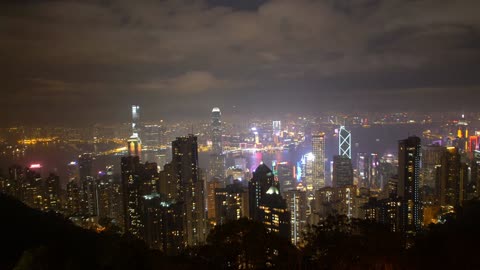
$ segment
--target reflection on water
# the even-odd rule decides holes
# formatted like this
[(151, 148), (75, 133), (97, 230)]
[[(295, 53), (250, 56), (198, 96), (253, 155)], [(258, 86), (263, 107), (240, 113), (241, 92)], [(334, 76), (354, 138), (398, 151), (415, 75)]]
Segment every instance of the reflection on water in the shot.
[[(92, 145), (77, 145), (54, 143), (46, 143), (29, 146), (22, 154), (22, 151), (14, 154), (10, 151), (5, 154), (0, 155), (0, 167), (5, 175), (7, 168), (13, 164), (19, 164), (25, 166), (34, 163), (40, 163), (43, 167), (43, 173), (54, 172), (58, 174), (61, 178), (62, 184), (65, 185), (67, 168), (67, 164), (71, 161), (76, 159), (78, 155), (84, 152), (90, 152), (94, 150)], [(356, 127), (351, 129), (352, 133), (352, 156), (355, 157), (357, 152), (375, 152), (380, 154), (389, 153), (396, 154), (398, 140), (403, 139), (411, 135), (421, 136), (423, 131), (432, 127), (428, 125), (391, 125), (387, 126), (373, 126), (369, 128)], [(267, 152), (244, 152), (243, 155), (247, 163), (247, 168), (253, 170), (262, 162), (271, 167), (272, 161), (283, 162), (296, 163), (302, 155), (309, 151), (309, 145), (304, 148), (297, 147), (297, 149)], [(95, 171), (103, 170), (108, 165), (115, 165), (115, 172), (119, 173), (120, 156), (115, 156), (102, 156), (96, 158), (93, 165)], [(333, 131), (326, 132), (326, 156), (330, 161), (333, 156), (337, 154), (338, 140)], [(199, 153), (199, 162), (201, 168), (208, 168), (209, 160), (209, 153)], [(170, 161), (171, 157), (167, 149), (167, 155), (159, 162), (159, 156), (149, 155), (148, 159), (155, 159), (150, 161), (160, 163)], [(226, 166), (233, 166), (235, 155), (229, 154), (226, 159)], [(423, 140), (423, 145), (430, 142)], [(109, 146), (102, 146), (103, 149)]]

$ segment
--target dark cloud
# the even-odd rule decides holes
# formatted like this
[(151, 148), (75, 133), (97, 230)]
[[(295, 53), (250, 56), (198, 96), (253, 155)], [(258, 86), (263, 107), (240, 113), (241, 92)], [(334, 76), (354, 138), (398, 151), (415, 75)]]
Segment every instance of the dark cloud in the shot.
[[(261, 113), (308, 112), (327, 110), (439, 110), (439, 108), (472, 110), (477, 108), (474, 99), (459, 98), (456, 104), (451, 103), (452, 92), (469, 96), (478, 93), (480, 84), (480, 18), (477, 13), (480, 8), (480, 1), (454, 0), (305, 0), (235, 1), (231, 0), (99, 1), (5, 1), (0, 4), (0, 56), (2, 60), (1, 76), (3, 97), (0, 102), (3, 108), (11, 113), (2, 116), (5, 123), (28, 119), (59, 122), (121, 121), (128, 104), (138, 103), (148, 108), (154, 118), (198, 116), (213, 106), (246, 108), (245, 111)], [(43, 107), (41, 115), (31, 111)], [(69, 113), (60, 113), (67, 107)]]

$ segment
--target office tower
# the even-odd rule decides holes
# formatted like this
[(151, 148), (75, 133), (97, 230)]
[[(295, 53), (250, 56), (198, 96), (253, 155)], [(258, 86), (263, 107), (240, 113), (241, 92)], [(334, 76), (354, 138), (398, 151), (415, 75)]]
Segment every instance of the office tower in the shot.
[(128, 154), (130, 156), (138, 156), (140, 157), (142, 149), (140, 138), (134, 134), (127, 140), (127, 144)]
[(461, 179), (461, 159), (459, 151), (456, 147), (447, 147), (445, 153), (442, 157), (441, 169), (440, 184), (440, 206), (450, 206), (452, 207), (460, 205), (461, 201), (460, 198), (462, 190)]
[(438, 145), (428, 145), (422, 147), (422, 165), (420, 177), (420, 187), (425, 185), (436, 189), (440, 189), (440, 186), (436, 187), (437, 178), (436, 180), (437, 173), (437, 169), (442, 163), (446, 154), (446, 148), (437, 144)]
[(40, 173), (41, 166), (38, 164), (32, 164), (30, 167), (25, 169), (25, 179), (22, 184), (23, 201), (29, 206), (33, 208), (42, 209), (44, 202), (44, 189), (43, 180)]
[(287, 162), (279, 162), (276, 167), (277, 175), (281, 189), (282, 194), (284, 193), (282, 192), (289, 190), (296, 189), (296, 179), (294, 179), (294, 169), (293, 165), (292, 165)]
[(236, 181), (232, 184), (228, 185), (224, 188), (216, 188), (214, 193), (215, 197), (214, 204), (215, 202), (215, 221), (217, 225), (223, 224), (229, 221), (237, 220), (243, 217), (249, 217), (248, 204), (248, 192), (242, 185), (239, 181)]
[(79, 185), (80, 189), (80, 213), (85, 216), (96, 216), (98, 212), (97, 211), (97, 193), (96, 184), (93, 173), (93, 156), (89, 153), (83, 153), (85, 154), (79, 155), (78, 162), (79, 175), (80, 179)]
[(161, 194), (154, 193), (152, 194), (142, 196), (142, 221), (145, 226), (143, 230), (143, 238), (149, 247), (153, 249), (158, 249), (169, 255), (177, 255), (182, 249), (184, 244), (183, 241), (183, 203), (172, 200), (165, 199)]
[(195, 246), (199, 245), (205, 241), (206, 233), (206, 223), (204, 189), (204, 182), (199, 178), (198, 159), (198, 151), (197, 136), (190, 135), (187, 137), (178, 137), (172, 144), (172, 164), (174, 168), (175, 175), (180, 186), (179, 193), (179, 200), (184, 203), (184, 228), (185, 244), (189, 246)]
[(272, 132), (273, 140), (275, 144), (275, 145), (279, 144), (279, 138), (281, 135), (281, 121), (273, 121), (272, 124)]
[(468, 125), (469, 125), (466, 119), (464, 114), (463, 113), (461, 118), (457, 123), (458, 130), (457, 131), (457, 137), (455, 141), (455, 145), (462, 153), (468, 150), (468, 143), (469, 134)]
[(216, 177), (223, 181), (225, 177), (225, 157), (223, 154), (222, 129), (221, 112), (219, 108), (215, 107), (212, 111), (211, 118), (211, 128), (212, 152), (210, 156), (210, 175), (209, 180)]
[(144, 125), (142, 128), (142, 139), (143, 145), (149, 148), (150, 149), (155, 149), (153, 150), (159, 149), (162, 143), (163, 133), (163, 128), (161, 125), (155, 124), (147, 124), (149, 125)]
[(133, 105), (131, 106), (132, 120), (131, 126), (132, 128), (132, 134), (137, 135), (138, 138), (140, 134), (140, 107), (137, 105)]
[(346, 156), (334, 156), (333, 165), (333, 180), (332, 178), (333, 187), (340, 187), (349, 186), (353, 185), (353, 170), (352, 166), (351, 159)]
[(217, 178), (224, 182), (225, 176), (225, 155), (221, 154), (212, 154), (211, 153), (209, 162), (210, 172), (209, 180), (214, 179), (212, 178)]
[(290, 214), (288, 210), (286, 201), (281, 196), (278, 188), (274, 186), (271, 186), (260, 200), (258, 208), (256, 220), (257, 220), (263, 223), (268, 231), (275, 233), (286, 239), (291, 239), (290, 226)]
[(151, 194), (156, 193), (158, 192), (159, 176), (158, 167), (156, 163), (152, 162), (145, 162), (145, 164), (142, 164), (141, 169), (141, 175), (140, 175), (142, 182), (140, 189), (141, 194)]
[(141, 128), (140, 125), (140, 107), (137, 105), (132, 105), (132, 134), (129, 138), (127, 142), (128, 155), (131, 156), (140, 156), (141, 152), (141, 148), (142, 143), (140, 137)]
[(400, 231), (408, 235), (415, 234), (420, 229), (421, 223), (421, 208), (419, 194), (419, 181), (420, 167), (421, 151), (420, 138), (413, 136), (399, 142), (398, 159), (399, 161), (397, 195), (400, 200), (401, 206), (401, 212), (398, 221), (398, 227)]
[(97, 181), (98, 199), (97, 197), (98, 205), (98, 217), (108, 217), (120, 222), (124, 221), (123, 220), (122, 215), (123, 210), (121, 206), (122, 198), (120, 192), (120, 186), (118, 182), (114, 180), (113, 169), (113, 165), (109, 165), (111, 166), (107, 166), (105, 171), (100, 173)]
[(300, 162), (301, 162), (301, 177), (303, 184), (306, 188), (309, 193), (313, 192), (314, 190), (319, 188), (318, 184), (320, 183), (314, 179), (314, 174), (313, 172), (315, 164), (314, 165), (315, 160), (315, 156), (311, 153), (306, 153), (302, 158)]
[(339, 155), (341, 156), (345, 156), (351, 159), (351, 132), (346, 129), (345, 126), (340, 126), (339, 133), (338, 132), (339, 140)]
[(325, 133), (320, 133), (312, 136), (312, 151), (314, 158), (313, 169), (313, 173), (314, 189), (325, 187)]
[(6, 194), (9, 194), (17, 198), (22, 201), (23, 201), (23, 190), (22, 186), (24, 181), (25, 181), (25, 171), (23, 167), (16, 165), (14, 165), (10, 167), (9, 166), (8, 184), (8, 193)]
[(356, 193), (356, 187), (352, 185), (346, 185), (338, 187), (327, 187), (320, 189), (315, 192), (315, 200), (313, 203), (313, 212), (315, 215), (311, 220), (315, 222), (317, 217), (323, 219), (331, 215), (344, 215), (350, 218), (355, 211), (354, 206), (356, 205), (354, 201)]
[[(79, 155), (77, 165), (78, 163), (78, 169), (80, 181), (81, 182), (85, 181), (88, 177), (92, 177), (93, 179), (93, 157), (92, 155), (88, 153), (83, 153), (85, 154)], [(73, 163), (70, 168), (71, 168), (71, 174), (73, 178), (75, 174), (74, 172), (75, 165)]]
[(257, 219), (258, 215), (258, 207), (260, 206), (260, 202), (265, 195), (268, 189), (273, 186), (279, 189), (279, 183), (275, 181), (273, 172), (262, 162), (256, 169), (253, 173), (253, 178), (249, 182), (248, 186), (249, 198), (249, 216), (254, 219)]
[(124, 222), (125, 231), (137, 237), (142, 238), (141, 233), (143, 226), (141, 219), (140, 206), (140, 196), (141, 198), (140, 189), (143, 181), (140, 179), (141, 167), (138, 156), (127, 156), (121, 158), (121, 172), (123, 196)]
[(175, 169), (172, 163), (169, 163), (165, 164), (164, 169), (160, 172), (159, 177), (159, 193), (165, 195), (168, 200), (171, 200), (176, 199), (180, 197), (180, 189), (181, 187), (179, 182), (177, 181), (178, 179), (176, 175)]
[(80, 214), (80, 205), (81, 201), (80, 196), (80, 190), (77, 181), (73, 180), (69, 180), (66, 187), (66, 207), (67, 215), (71, 216)]
[(364, 172), (367, 183), (367, 186), (372, 189), (375, 189), (380, 190), (383, 188), (384, 184), (384, 179), (381, 178), (379, 174), (379, 161), (378, 154), (374, 153), (370, 153), (370, 154), (366, 156)]
[(68, 181), (74, 180), (79, 181), (79, 169), (78, 162), (76, 161), (71, 161), (71, 162), (67, 164), (67, 175)]
[(45, 180), (45, 186), (44, 190), (45, 192), (44, 205), (44, 209), (46, 210), (59, 211), (60, 209), (60, 185), (59, 176), (56, 175), (52, 173)]
[(211, 117), (211, 121), (212, 143), (212, 153), (215, 154), (219, 155), (223, 153), (222, 136), (222, 130), (221, 113), (220, 109), (218, 107), (214, 107), (212, 111)]
[(85, 180), (81, 182), (81, 212), (84, 216), (91, 217), (98, 215), (98, 192), (96, 182), (94, 178), (88, 175)]
[(290, 224), (291, 242), (295, 245), (299, 245), (302, 241), (302, 234), (306, 228), (307, 224), (307, 216), (308, 204), (307, 195), (305, 191), (299, 190), (290, 190), (283, 192), (287, 205), (288, 212), (290, 213)]
[(207, 216), (209, 220), (216, 220), (216, 206), (215, 199), (216, 189), (218, 189), (222, 187), (222, 185), (219, 179), (213, 178), (215, 179), (213, 179), (207, 183), (207, 207), (208, 211), (207, 212), (208, 216)]
[(369, 184), (367, 180), (367, 174), (366, 169), (367, 171), (367, 166), (368, 158), (366, 153), (359, 153), (357, 154), (357, 158), (356, 165), (357, 163), (356, 170), (357, 168), (358, 186), (361, 187), (369, 187)]
[(274, 136), (280, 136), (281, 128), (281, 121), (273, 121), (272, 124), (272, 132)]

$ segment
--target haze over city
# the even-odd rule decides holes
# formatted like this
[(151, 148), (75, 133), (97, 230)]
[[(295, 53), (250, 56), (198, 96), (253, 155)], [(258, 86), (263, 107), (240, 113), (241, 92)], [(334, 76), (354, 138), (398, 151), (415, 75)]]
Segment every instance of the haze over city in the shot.
[(149, 120), (197, 118), (214, 106), (221, 106), (224, 111), (242, 114), (315, 113), (322, 111), (350, 112), (355, 111), (447, 111), (477, 110), (475, 95), (480, 84), (479, 19), (477, 12), (480, 7), (477, 1), (439, 1), (363, 0), (359, 1), (259, 0), (238, 1), (228, 0), (198, 1), (1, 1), (0, 6), (0, 52), (2, 56), (2, 108), (7, 112), (0, 115), (3, 124), (31, 123), (88, 124), (95, 122), (123, 121), (128, 115), (123, 108), (131, 104), (141, 104)]
[(457, 0), (163, 0), (127, 1), (123, 0), (1, 1), (0, 6), (0, 107), (0, 236), (1, 242), (0, 269), (16, 270), (73, 269), (181, 269), (479, 269), (480, 215), (480, 111), (477, 104), (480, 91), (480, 1)]

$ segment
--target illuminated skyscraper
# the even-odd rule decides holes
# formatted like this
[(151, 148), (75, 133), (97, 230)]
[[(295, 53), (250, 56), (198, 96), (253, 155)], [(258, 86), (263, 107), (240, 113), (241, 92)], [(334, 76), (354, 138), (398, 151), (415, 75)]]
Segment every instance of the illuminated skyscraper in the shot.
[[(93, 177), (93, 157), (92, 155), (88, 153), (83, 153), (85, 154), (80, 155), (78, 161), (78, 166), (80, 181), (82, 182), (88, 178), (86, 177)], [(72, 171), (73, 169), (73, 165), (72, 165)]]
[(334, 156), (333, 165), (333, 177), (332, 181), (333, 187), (340, 187), (349, 186), (353, 185), (353, 171), (351, 159), (345, 156)]
[(291, 242), (295, 245), (301, 244), (302, 239), (302, 232), (306, 229), (307, 223), (307, 212), (308, 204), (307, 195), (305, 191), (297, 190), (291, 190), (283, 192), (288, 208), (290, 215), (290, 222)]
[(140, 200), (141, 198), (140, 190), (142, 183), (140, 176), (141, 166), (138, 156), (127, 156), (121, 158), (121, 171), (123, 195), (124, 223), (125, 231), (135, 236), (140, 238), (142, 237), (141, 233), (143, 228), (143, 224), (141, 218)]
[(127, 142), (128, 154), (131, 156), (139, 156), (140, 158), (141, 150), (141, 145), (142, 145), (140, 137), (140, 132), (141, 132), (139, 120), (140, 120), (140, 107), (137, 105), (132, 105), (132, 134), (128, 140)]
[(421, 148), (421, 140), (417, 137), (413, 136), (399, 142), (399, 148), (398, 152), (399, 158), (398, 177), (399, 175), (397, 190), (397, 194), (399, 198), (401, 206), (401, 213), (398, 220), (399, 230), (407, 234), (415, 234), (420, 229), (421, 223), (421, 209), (419, 193), (419, 178), (420, 170)]
[(140, 119), (140, 107), (137, 105), (132, 105), (132, 134), (137, 134), (138, 137), (140, 132), (140, 127), (139, 123)]
[(80, 212), (86, 216), (96, 216), (98, 212), (97, 211), (97, 192), (96, 185), (93, 173), (93, 157), (90, 153), (85, 153), (79, 156), (78, 164), (79, 168), (80, 184), (79, 186), (81, 190), (80, 194), (81, 196)]
[(222, 181), (224, 181), (225, 175), (225, 157), (223, 154), (222, 129), (221, 112), (219, 108), (215, 107), (212, 111), (211, 118), (212, 152), (210, 156), (210, 175), (208, 181), (214, 178), (218, 178)]
[(439, 189), (440, 193), (440, 204), (443, 206), (457, 206), (461, 203), (460, 199), (463, 189), (461, 183), (461, 160), (460, 156), (459, 151), (456, 147), (447, 147), (445, 153), (442, 157), (441, 170), (440, 185)]
[(158, 249), (167, 254), (172, 255), (177, 254), (183, 249), (183, 203), (168, 200), (159, 194), (154, 193), (149, 195), (145, 195), (141, 198), (142, 208), (142, 220), (145, 225), (143, 234), (143, 238), (149, 247), (154, 249)]
[(258, 208), (256, 220), (263, 223), (268, 231), (277, 234), (285, 239), (291, 240), (290, 225), (290, 214), (288, 210), (286, 201), (281, 197), (279, 190), (275, 186), (271, 186), (266, 192), (264, 196), (261, 199)]
[(273, 186), (279, 190), (279, 183), (275, 181), (273, 171), (264, 164), (262, 162), (256, 169), (253, 173), (253, 178), (249, 182), (248, 186), (249, 198), (249, 212), (250, 212), (249, 216), (254, 219), (257, 219), (258, 215), (258, 208), (260, 204), (260, 201), (264, 198), (266, 193), (269, 188)]
[(248, 192), (242, 185), (239, 181), (235, 181), (234, 183), (226, 186), (226, 188), (216, 188), (214, 193), (215, 195), (215, 214), (216, 224), (219, 225), (229, 221), (237, 220), (243, 217), (248, 217), (249, 213), (248, 212)]
[(320, 133), (312, 136), (312, 152), (314, 157), (313, 166), (313, 175), (314, 189), (318, 189), (324, 187), (325, 187), (325, 133)]
[(60, 210), (60, 187), (59, 176), (56, 175), (52, 173), (46, 178), (45, 183), (45, 187), (44, 192), (45, 190), (44, 208), (45, 210), (49, 210), (56, 211)]
[(352, 158), (351, 153), (351, 132), (347, 130), (346, 130), (345, 126), (340, 126), (339, 133), (338, 132), (339, 142), (339, 155), (348, 157), (350, 159)]
[(216, 189), (218, 189), (222, 187), (220, 182), (218, 179), (214, 178), (215, 179), (210, 180), (207, 185), (207, 199), (208, 215), (208, 219), (211, 220), (216, 220), (216, 209), (215, 197)]
[(73, 216), (74, 215), (78, 215), (80, 212), (80, 190), (77, 181), (73, 180), (70, 180), (67, 184), (66, 191), (66, 207), (67, 215)]
[(218, 154), (216, 155), (222, 154), (223, 150), (222, 139), (222, 130), (221, 113), (220, 108), (216, 107), (212, 109), (211, 121), (212, 143), (212, 150), (213, 154)]
[(204, 184), (199, 175), (198, 160), (198, 151), (197, 136), (190, 135), (187, 137), (178, 137), (172, 144), (172, 162), (174, 174), (176, 181), (179, 185), (179, 196), (178, 200), (184, 202), (184, 227), (185, 245), (191, 246), (195, 246), (199, 245), (205, 241), (206, 233), (206, 222), (205, 203)]

